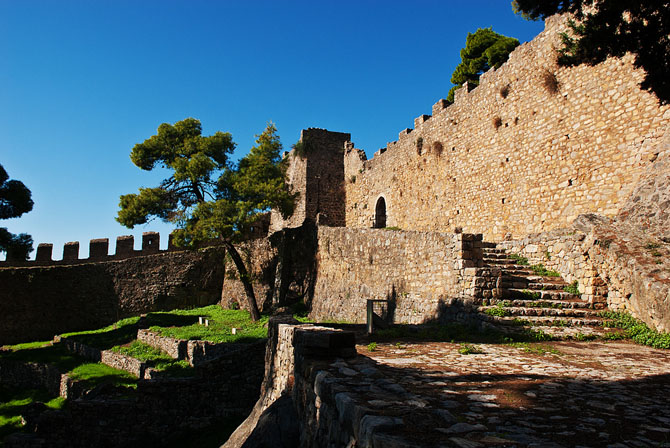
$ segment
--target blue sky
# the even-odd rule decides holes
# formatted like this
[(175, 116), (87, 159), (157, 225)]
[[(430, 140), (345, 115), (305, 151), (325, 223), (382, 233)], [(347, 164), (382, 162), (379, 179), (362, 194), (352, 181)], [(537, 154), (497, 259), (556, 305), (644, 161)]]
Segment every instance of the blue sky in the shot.
[(446, 95), (467, 34), (481, 27), (493, 27), (494, 31), (528, 42), (543, 29), (543, 22), (527, 22), (513, 14), (509, 1), (453, 1), (449, 0), (379, 1), (244, 1), (0, 0), (0, 162), (12, 178), (23, 181), (33, 194), (35, 209), (22, 217), (0, 222), (13, 233), (28, 232), (38, 242), (54, 243), (54, 259), (61, 259), (64, 242), (81, 241), (80, 257), (88, 256), (88, 239), (109, 237), (112, 253), (116, 236), (134, 234), (137, 249), (142, 231), (160, 231), (165, 247), (170, 226), (157, 221), (129, 230), (115, 222), (119, 196), (157, 183), (166, 173), (141, 171), (129, 161), (131, 147), (154, 134), (159, 124), (194, 117), (202, 121), (205, 136), (220, 130), (232, 133), (237, 149), (235, 159), (246, 153), (269, 120), (276, 124), (286, 150), (297, 141), (302, 128), (315, 127), (350, 133), (356, 146), (371, 154), (394, 139), (421, 114), (431, 114), (431, 105)]

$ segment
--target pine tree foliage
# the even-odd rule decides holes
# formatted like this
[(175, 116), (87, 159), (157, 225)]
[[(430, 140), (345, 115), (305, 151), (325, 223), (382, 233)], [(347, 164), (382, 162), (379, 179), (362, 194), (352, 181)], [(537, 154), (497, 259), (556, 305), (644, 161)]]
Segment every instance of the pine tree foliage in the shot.
[[(5, 219), (16, 218), (32, 210), (34, 205), (30, 191), (21, 181), (11, 179), (1, 164), (0, 166), (0, 219)], [(19, 260), (24, 260), (28, 258), (28, 254), (33, 251), (33, 240), (30, 235), (23, 233), (16, 235), (12, 233), (5, 227), (0, 227), (0, 252), (6, 252), (8, 258)]]
[(173, 174), (154, 188), (140, 188), (139, 194), (121, 195), (117, 221), (130, 228), (156, 217), (178, 226), (172, 237), (177, 246), (192, 247), (215, 240), (223, 244), (234, 261), (245, 289), (253, 320), (260, 317), (250, 277), (235, 245), (246, 237), (251, 226), (259, 220), (261, 214), (275, 208), (286, 217), (292, 213), (294, 197), (284, 182), (284, 168), (280, 156), (282, 147), (275, 127), (272, 123), (257, 137), (256, 146), (235, 165), (228, 159), (235, 146), (229, 133), (218, 132), (209, 137), (201, 136), (201, 123), (192, 117), (172, 125), (165, 123), (159, 126), (157, 134), (132, 148), (131, 159), (140, 169), (151, 170), (158, 166), (170, 169)]
[(468, 33), (466, 40), (466, 46), (460, 51), (461, 59), (461, 63), (457, 66), (452, 75), (451, 81), (454, 85), (449, 92), (447, 98), (448, 102), (453, 103), (455, 91), (459, 88), (467, 81), (469, 85), (476, 86), (479, 84), (479, 78), (481, 74), (492, 68), (499, 68), (507, 59), (511, 51), (519, 45), (519, 40), (499, 34), (495, 32), (490, 28), (480, 28), (474, 33)]

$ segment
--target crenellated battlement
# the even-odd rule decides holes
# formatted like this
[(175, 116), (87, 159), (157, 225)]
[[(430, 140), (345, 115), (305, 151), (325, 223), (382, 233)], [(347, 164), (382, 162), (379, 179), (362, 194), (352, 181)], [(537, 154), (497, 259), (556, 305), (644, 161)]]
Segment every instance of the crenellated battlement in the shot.
[(0, 267), (20, 267), (75, 264), (93, 262), (109, 261), (156, 254), (172, 251), (181, 250), (175, 247), (172, 241), (172, 234), (170, 234), (167, 250), (160, 250), (160, 234), (156, 232), (143, 232), (141, 250), (134, 250), (134, 235), (120, 236), (116, 238), (115, 253), (109, 254), (109, 238), (93, 239), (89, 241), (89, 258), (83, 258), (79, 257), (80, 245), (79, 241), (65, 243), (63, 250), (63, 260), (53, 260), (53, 243), (40, 243), (37, 248), (35, 260), (16, 260), (9, 258), (5, 261), (0, 261)]

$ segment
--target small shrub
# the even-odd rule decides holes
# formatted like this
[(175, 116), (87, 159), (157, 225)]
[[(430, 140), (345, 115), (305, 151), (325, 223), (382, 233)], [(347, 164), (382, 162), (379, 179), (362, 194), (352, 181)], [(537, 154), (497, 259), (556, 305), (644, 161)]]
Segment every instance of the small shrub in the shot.
[(522, 297), (523, 299), (535, 301), (530, 304), (528, 304), (528, 306), (535, 307), (541, 307), (543, 306), (545, 302), (537, 302), (541, 297), (541, 293), (536, 291), (524, 290), (519, 293)]
[(298, 141), (293, 145), (292, 146), (295, 155), (303, 159), (313, 150), (312, 145), (311, 145), (307, 142), (302, 141)]
[(433, 151), (437, 154), (438, 158), (442, 154), (444, 149), (442, 143), (438, 141), (435, 141), (433, 144)]
[(236, 301), (234, 301), (230, 303), (229, 309), (232, 310), (239, 310), (240, 308), (240, 306), (238, 302)]
[(485, 314), (492, 316), (501, 317), (505, 317), (510, 315), (510, 312), (506, 309), (504, 308), (502, 303), (498, 303), (495, 307), (489, 308), (484, 311)]
[(416, 140), (416, 146), (417, 154), (420, 155), (422, 154), (423, 143), (423, 139), (424, 138), (420, 137)]
[(508, 97), (510, 90), (510, 84), (507, 84), (500, 89), (500, 93), (501, 97), (505, 99), (506, 98)]
[(560, 277), (560, 273), (556, 271), (552, 270), (547, 270), (544, 266), (543, 264), (536, 264), (538, 265), (534, 265), (530, 266), (530, 268), (535, 274), (540, 276), (555, 277)]
[(576, 280), (570, 284), (564, 287), (564, 291), (568, 292), (568, 293), (576, 295), (580, 295), (581, 294), (578, 287), (578, 281)]
[(661, 246), (660, 244), (651, 242), (645, 245), (645, 249), (651, 250), (660, 248)]
[(521, 256), (517, 254), (510, 254), (509, 257), (510, 258), (516, 262), (516, 264), (525, 266), (529, 264), (528, 259), (525, 257)]
[(662, 349), (670, 349), (670, 333), (661, 333), (648, 327), (645, 323), (624, 312), (603, 312), (599, 315), (607, 320), (602, 325), (612, 328), (618, 328), (624, 330), (621, 333), (617, 332), (613, 334), (606, 333), (602, 338), (611, 339), (619, 339), (628, 338), (640, 344)]
[(477, 354), (481, 354), (484, 353), (482, 349), (478, 346), (466, 343), (461, 343), (460, 347), (458, 350), (459, 353), (463, 355)]
[(356, 176), (354, 175), (353, 174), (350, 178), (350, 183), (352, 183), (352, 184), (356, 182)]
[(542, 82), (547, 92), (551, 94), (558, 94), (560, 86), (558, 80), (553, 72), (549, 71), (550, 70), (545, 69), (542, 74)]
[(551, 260), (551, 253), (547, 250), (546, 249), (544, 256), (545, 254), (545, 259), (547, 260)]
[(376, 342), (372, 342), (368, 344), (367, 349), (370, 352), (374, 352), (377, 348), (377, 344)]
[(502, 126), (502, 121), (501, 117), (496, 117), (493, 119), (493, 123), (494, 127), (496, 130)]

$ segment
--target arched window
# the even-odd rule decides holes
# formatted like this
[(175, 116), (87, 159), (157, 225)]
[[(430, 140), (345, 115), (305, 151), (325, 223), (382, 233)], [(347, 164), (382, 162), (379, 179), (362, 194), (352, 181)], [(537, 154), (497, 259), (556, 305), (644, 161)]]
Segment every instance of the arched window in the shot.
[(375, 208), (374, 228), (386, 228), (386, 205), (384, 197), (380, 197), (377, 201)]

